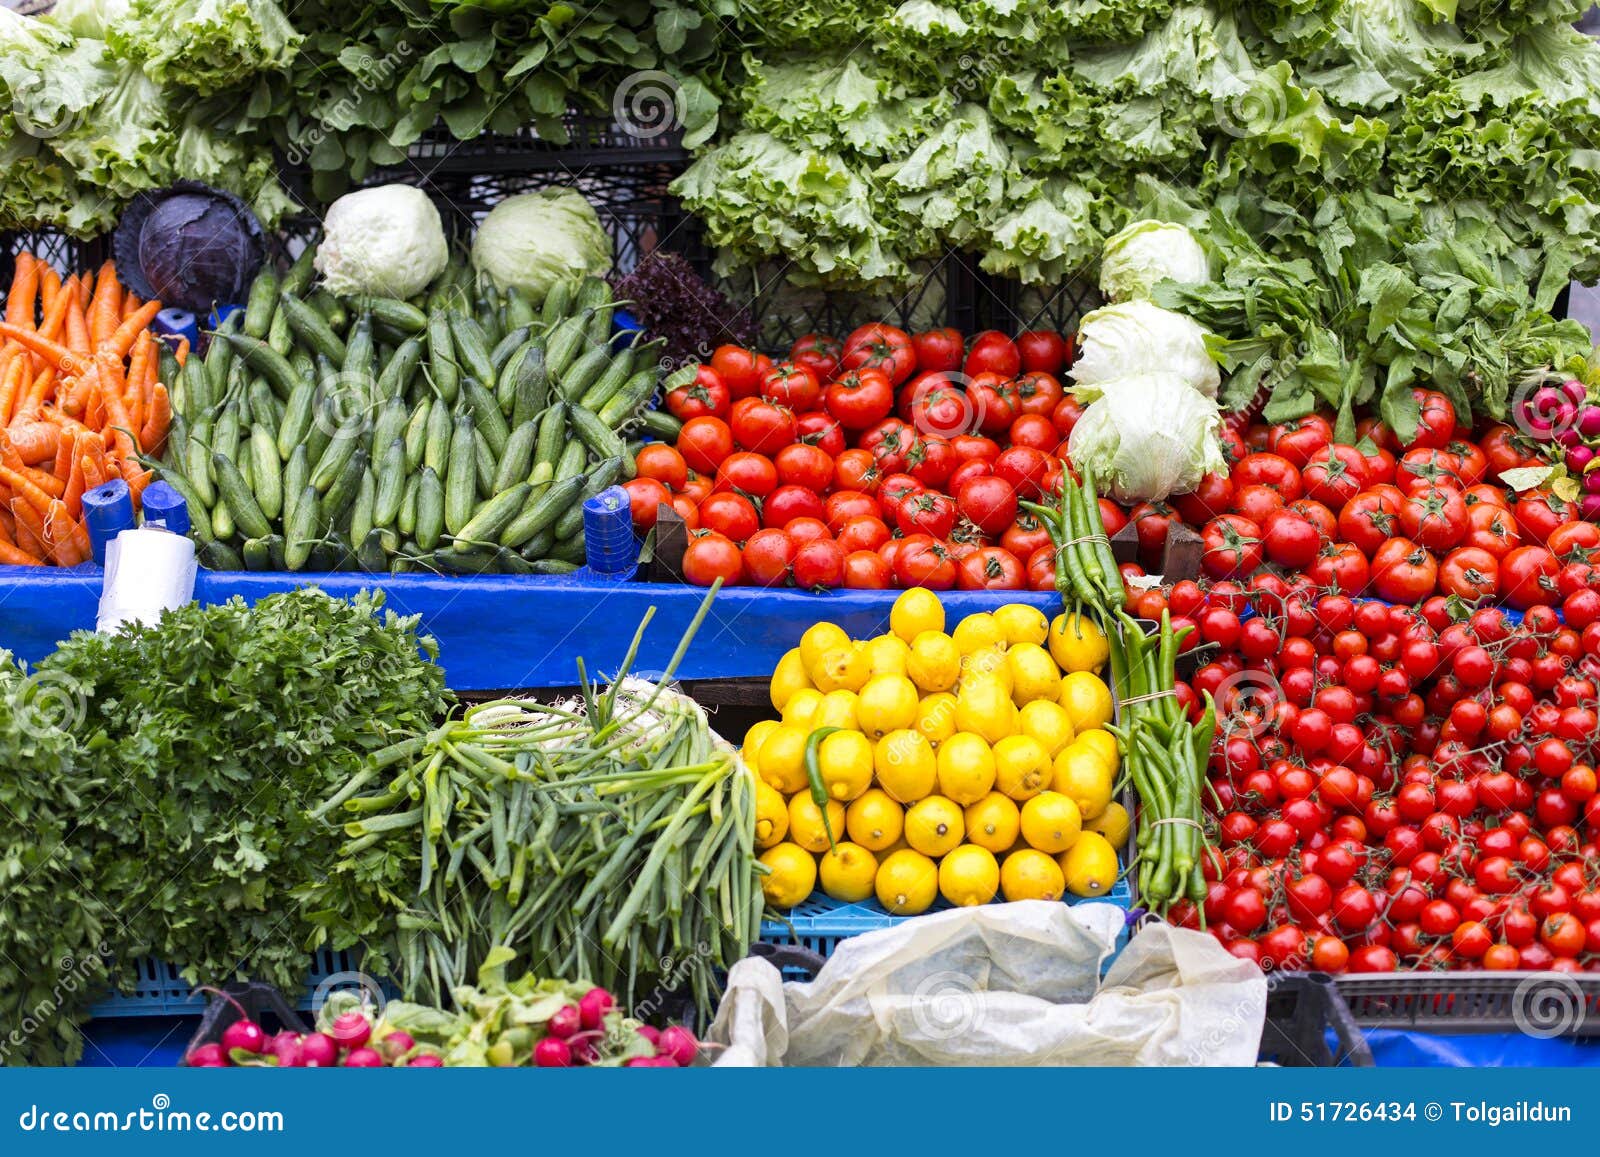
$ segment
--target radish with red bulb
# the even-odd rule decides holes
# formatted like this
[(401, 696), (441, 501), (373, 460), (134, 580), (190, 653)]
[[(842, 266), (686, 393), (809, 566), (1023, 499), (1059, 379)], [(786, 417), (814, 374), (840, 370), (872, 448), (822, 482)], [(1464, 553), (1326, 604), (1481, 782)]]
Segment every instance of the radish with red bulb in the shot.
[(393, 1030), (377, 1046), (387, 1060), (393, 1061), (397, 1060), (415, 1047), (415, 1039), (409, 1034), (400, 1030)]
[(329, 1029), (329, 1035), (344, 1049), (355, 1049), (365, 1045), (370, 1038), (371, 1026), (365, 1014), (355, 1009), (337, 1016)]
[(320, 1032), (315, 1032), (306, 1035), (300, 1042), (301, 1062), (304, 1067), (332, 1067), (338, 1063), (339, 1046), (332, 1037)]
[(533, 1053), (533, 1060), (536, 1067), (570, 1067), (573, 1063), (573, 1052), (567, 1041), (557, 1037), (545, 1037), (536, 1044)]
[(1572, 403), (1582, 405), (1587, 399), (1587, 389), (1583, 382), (1569, 378), (1562, 383), (1562, 391)]
[(551, 1015), (546, 1025), (549, 1035), (564, 1039), (573, 1036), (583, 1025), (580, 1009), (574, 1005), (564, 1005)]
[(236, 1049), (258, 1054), (264, 1051), (267, 1036), (258, 1024), (248, 1019), (240, 1019), (228, 1025), (223, 1031), (221, 1038), (221, 1046), (229, 1054)]
[(698, 1043), (692, 1034), (684, 1026), (672, 1025), (661, 1031), (658, 1046), (658, 1055), (671, 1058), (678, 1066), (687, 1067), (693, 1064), (698, 1055)]
[(661, 1036), (661, 1032), (652, 1026), (642, 1024), (637, 1027), (636, 1031), (650, 1043), (655, 1048), (659, 1051)]
[(264, 1051), (277, 1058), (279, 1068), (300, 1067), (302, 1063), (299, 1035), (285, 1029), (269, 1038)]
[(599, 1028), (606, 1013), (615, 1007), (613, 995), (603, 988), (595, 987), (586, 992), (579, 1002), (579, 1008), (581, 1023), (584, 1028), (593, 1030)]
[(207, 1043), (196, 1047), (187, 1055), (186, 1064), (190, 1067), (228, 1067), (229, 1062), (222, 1046), (217, 1043)]
[(443, 1068), (442, 1058), (435, 1054), (424, 1053), (413, 1057), (408, 1061), (406, 1067), (426, 1067)]
[(359, 1047), (351, 1050), (346, 1054), (343, 1063), (343, 1067), (385, 1067), (385, 1061), (376, 1050), (366, 1047)]
[(1584, 494), (1580, 500), (1580, 513), (1582, 518), (1587, 521), (1600, 521), (1600, 494)]
[(1579, 411), (1577, 422), (1578, 431), (1588, 437), (1600, 436), (1600, 406), (1592, 405), (1584, 405)]
[(1582, 474), (1586, 469), (1595, 456), (1595, 452), (1591, 447), (1584, 445), (1579, 445), (1567, 449), (1564, 458), (1565, 465), (1569, 471), (1575, 474)]

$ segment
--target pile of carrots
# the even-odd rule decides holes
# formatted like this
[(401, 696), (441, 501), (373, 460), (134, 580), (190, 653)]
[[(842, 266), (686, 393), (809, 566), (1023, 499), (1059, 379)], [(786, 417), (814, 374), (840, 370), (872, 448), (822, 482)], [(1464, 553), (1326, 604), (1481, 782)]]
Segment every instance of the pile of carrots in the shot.
[[(160, 301), (142, 301), (119, 283), (113, 261), (95, 272), (61, 278), (54, 268), (25, 251), (17, 255), (0, 332), (0, 565), (75, 565), (90, 558), (90, 544), (83, 516), (83, 494), (116, 477), (125, 480), (136, 502), (152, 476), (140, 458), (159, 456), (172, 418), (167, 386), (161, 382), (159, 341), (148, 328), (161, 307)], [(187, 355), (186, 344), (176, 350), (179, 366)]]

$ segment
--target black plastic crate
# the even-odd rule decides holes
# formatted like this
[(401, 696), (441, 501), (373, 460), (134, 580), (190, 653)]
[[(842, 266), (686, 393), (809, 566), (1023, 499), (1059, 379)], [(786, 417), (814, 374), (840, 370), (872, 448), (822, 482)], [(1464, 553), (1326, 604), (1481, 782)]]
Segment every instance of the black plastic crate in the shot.
[(607, 116), (572, 111), (562, 119), (560, 133), (543, 137), (532, 124), (514, 135), (488, 134), (468, 140), (459, 140), (440, 127), (426, 133), (408, 149), (407, 161), (379, 172), (392, 174), (383, 178), (376, 174), (362, 182), (367, 185), (379, 179), (394, 179), (393, 173), (409, 170), (424, 176), (448, 174), (524, 173), (541, 170), (580, 172), (596, 168), (634, 165), (669, 165), (677, 173), (689, 164), (689, 152), (683, 146), (681, 128), (657, 132), (648, 127), (635, 128)]
[[(1265, 1019), (1258, 1055), (1259, 1061), (1285, 1067), (1374, 1067), (1374, 1058), (1356, 1021), (1330, 976), (1323, 973), (1281, 973), (1270, 976)], [(1331, 1030), (1333, 1045), (1327, 1039)]]
[(1520, 1032), (1537, 1037), (1600, 1037), (1600, 973), (1572, 974), (1543, 971), (1486, 972), (1482, 971), (1425, 972), (1340, 975), (1335, 982), (1356, 1023), (1364, 1027), (1412, 1029), (1451, 1034)]
[(1083, 316), (1105, 303), (1090, 272), (1085, 270), (1055, 287), (1025, 286), (1016, 281), (985, 275), (974, 286), (973, 310), (980, 328), (1014, 333), (1035, 329), (1045, 329), (1069, 334), (1075, 332)]
[(41, 229), (0, 233), (0, 284), (9, 284), (13, 276), (16, 254), (27, 251), (50, 264), (64, 275), (85, 270), (95, 270), (109, 255), (109, 239), (101, 237), (83, 240), (57, 230)]
[(231, 1000), (211, 995), (198, 1027), (185, 1050), (186, 1057), (204, 1044), (220, 1044), (225, 1029), (245, 1015), (260, 1025), (269, 1037), (279, 1031), (288, 1031), (298, 1034), (308, 1033), (312, 1026), (302, 1019), (277, 988), (265, 982), (233, 983), (222, 989)]

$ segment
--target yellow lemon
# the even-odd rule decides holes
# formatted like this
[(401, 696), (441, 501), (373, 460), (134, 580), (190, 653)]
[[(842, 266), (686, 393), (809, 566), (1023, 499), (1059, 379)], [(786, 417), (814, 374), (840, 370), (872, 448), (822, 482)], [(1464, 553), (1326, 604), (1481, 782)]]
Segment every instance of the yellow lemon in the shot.
[(831, 726), (849, 730), (859, 730), (858, 709), (858, 697), (856, 692), (840, 688), (826, 693), (811, 718), (810, 723), (813, 730), (822, 727)]
[(890, 732), (910, 728), (916, 721), (919, 699), (917, 689), (909, 678), (902, 675), (887, 674), (872, 677), (862, 688), (859, 698), (858, 713), (862, 730), (874, 739), (879, 739)]
[(1007, 663), (1012, 679), (1012, 693), (1015, 703), (1020, 707), (1037, 700), (1055, 702), (1059, 699), (1061, 676), (1053, 658), (1043, 647), (1030, 643), (1022, 643), (1012, 646), (1006, 653)]
[(832, 799), (848, 802), (857, 798), (871, 786), (873, 776), (874, 750), (871, 741), (858, 730), (841, 730), (828, 735), (818, 744), (817, 757), (818, 769)]
[(795, 692), (782, 710), (782, 720), (784, 724), (801, 728), (809, 732), (812, 728), (813, 721), (824, 699), (823, 693), (809, 686)]
[(850, 840), (874, 852), (883, 852), (900, 840), (903, 829), (903, 812), (901, 806), (880, 788), (871, 788), (853, 801), (846, 809), (846, 829)]
[(993, 618), (1009, 646), (1024, 644), (1043, 645), (1047, 640), (1049, 629), (1049, 619), (1042, 611), (1035, 607), (1019, 603), (1009, 603), (993, 611)]
[(981, 736), (968, 732), (958, 732), (941, 745), (937, 754), (939, 792), (963, 807), (980, 800), (994, 787), (996, 778), (996, 761), (990, 746)]
[(759, 763), (758, 756), (761, 747), (772, 732), (776, 730), (780, 724), (775, 720), (762, 720), (751, 726), (746, 732), (740, 754), (746, 765), (753, 771), (757, 771)]
[(1047, 791), (1027, 801), (1021, 808), (1021, 829), (1023, 837), (1031, 847), (1052, 854), (1066, 851), (1080, 838), (1082, 821), (1079, 809), (1072, 799), (1057, 792)]
[(1004, 853), (1017, 841), (1020, 830), (1020, 814), (1016, 803), (996, 790), (966, 808), (963, 816), (967, 840), (996, 854)]
[(1052, 759), (1074, 738), (1075, 734), (1070, 714), (1058, 703), (1033, 700), (1019, 710), (1019, 723), (1022, 734), (1031, 736), (1040, 742)]
[(781, 713), (795, 692), (812, 686), (809, 675), (809, 670), (798, 647), (786, 652), (775, 667), (769, 688), (770, 697), (773, 708)]
[(936, 756), (927, 739), (919, 731), (903, 730), (890, 733), (876, 743), (874, 767), (879, 785), (895, 801), (902, 804), (913, 803), (927, 796), (934, 790), (937, 780)]
[(963, 684), (980, 679), (990, 679), (1002, 685), (1007, 696), (1011, 696), (1014, 689), (1013, 675), (1004, 651), (996, 648), (987, 648), (963, 655), (961, 662), (961, 680)]
[(808, 782), (804, 765), (805, 746), (810, 730), (784, 724), (772, 731), (762, 745), (758, 757), (759, 774), (764, 781), (783, 794), (788, 795), (805, 788)]
[(928, 857), (908, 848), (893, 852), (881, 862), (875, 877), (875, 891), (877, 898), (886, 910), (897, 915), (917, 915), (927, 910), (938, 896), (938, 868)]
[(870, 671), (867, 655), (863, 644), (848, 642), (825, 653), (811, 672), (813, 681), (818, 689), (826, 692), (842, 688), (858, 692), (868, 679)]
[(940, 892), (950, 903), (960, 906), (975, 906), (989, 902), (997, 893), (1000, 880), (1000, 869), (993, 853), (980, 846), (969, 844), (957, 848), (944, 857), (939, 866), (939, 880)]
[(907, 662), (910, 652), (909, 644), (897, 635), (885, 634), (869, 640), (865, 645), (871, 675), (905, 675), (907, 671)]
[(823, 656), (830, 651), (850, 645), (850, 639), (847, 633), (835, 624), (827, 622), (817, 622), (807, 629), (801, 637), (798, 648), (805, 672), (809, 673), (819, 665)]
[(1103, 666), (1109, 657), (1109, 644), (1099, 625), (1087, 616), (1063, 614), (1052, 620), (1048, 642), (1050, 651), (1063, 672), (1092, 672)]
[(1084, 822), (1084, 830), (1102, 835), (1114, 848), (1121, 849), (1127, 841), (1130, 831), (1130, 818), (1126, 809), (1121, 803), (1112, 800), (1099, 815)]
[(938, 692), (924, 696), (919, 703), (914, 729), (924, 735), (935, 749), (956, 732), (955, 719), (956, 697), (948, 692)]
[(781, 843), (763, 852), (758, 861), (769, 869), (769, 873), (761, 878), (761, 886), (768, 902), (775, 908), (790, 909), (809, 896), (815, 886), (817, 874), (816, 862), (811, 854), (792, 843)]
[(890, 631), (907, 643), (911, 643), (924, 631), (942, 632), (945, 624), (945, 611), (936, 593), (924, 588), (911, 588), (899, 595), (892, 606), (890, 617)]
[(992, 744), (1018, 731), (1017, 710), (1006, 688), (996, 679), (979, 677), (974, 679), (964, 679), (957, 695), (955, 723), (958, 730), (972, 732)]
[(1019, 734), (1006, 737), (994, 745), (993, 751), (996, 774), (995, 784), (999, 791), (1014, 800), (1021, 801), (1032, 797), (1050, 786), (1053, 770), (1049, 755), (1039, 741), (1027, 735)]
[(913, 639), (907, 661), (907, 675), (923, 692), (945, 692), (954, 687), (961, 672), (961, 657), (951, 637), (938, 631), (924, 631)]
[(1094, 897), (1106, 895), (1114, 885), (1118, 874), (1117, 852), (1104, 837), (1095, 832), (1084, 832), (1069, 850), (1060, 855), (1058, 862), (1063, 873), (1067, 890), (1080, 897)]
[(793, 794), (788, 805), (790, 841), (810, 852), (817, 853), (825, 851), (830, 847), (829, 829), (835, 843), (845, 836), (845, 810), (841, 803), (830, 799), (827, 804), (827, 827), (824, 826), (823, 813), (812, 800), (808, 792), (803, 791)]
[(1053, 791), (1072, 799), (1084, 819), (1091, 819), (1100, 815), (1110, 802), (1114, 785), (1114, 772), (1107, 768), (1097, 753), (1075, 741), (1059, 754), (1054, 762), (1051, 787)]
[(821, 854), (819, 859), (821, 888), (825, 894), (836, 900), (853, 903), (862, 901), (873, 895), (875, 879), (878, 868), (876, 857), (867, 849), (849, 842), (841, 842), (832, 850)]
[(1113, 719), (1113, 708), (1111, 692), (1104, 682), (1090, 672), (1071, 672), (1063, 677), (1059, 703), (1068, 713), (1075, 731), (1080, 732), (1102, 727)]
[(1115, 772), (1120, 764), (1118, 744), (1114, 736), (1109, 732), (1100, 728), (1085, 730), (1075, 737), (1072, 745), (1086, 748), (1094, 752), (1111, 771)]
[(1036, 900), (1060, 900), (1065, 887), (1064, 874), (1059, 864), (1048, 854), (1026, 847), (1007, 856), (1001, 867), (1000, 882), (1002, 893), (1007, 901)]
[(782, 794), (765, 782), (757, 780), (755, 791), (756, 815), (755, 840), (757, 847), (765, 849), (774, 846), (783, 840), (788, 830), (788, 817), (787, 806)]
[(991, 614), (981, 612), (966, 615), (951, 634), (960, 654), (967, 655), (986, 649), (1003, 649), (1006, 644), (1006, 636)]
[(888, 847), (875, 853), (877, 859), (880, 865), (897, 852), (910, 849), (903, 836)]
[(928, 856), (937, 858), (949, 852), (961, 843), (964, 835), (964, 820), (962, 810), (952, 801), (941, 796), (930, 796), (912, 805), (906, 812), (904, 824), (904, 836), (910, 847)]

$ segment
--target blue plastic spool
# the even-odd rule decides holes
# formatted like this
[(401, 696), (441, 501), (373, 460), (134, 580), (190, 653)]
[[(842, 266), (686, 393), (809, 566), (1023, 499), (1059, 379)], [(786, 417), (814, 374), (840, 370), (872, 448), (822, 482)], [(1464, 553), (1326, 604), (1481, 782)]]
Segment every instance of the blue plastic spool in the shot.
[(104, 566), (106, 545), (122, 531), (134, 528), (135, 523), (131, 491), (122, 479), (114, 479), (84, 493), (82, 500), (86, 527), (90, 538), (93, 558), (96, 564)]
[(212, 330), (218, 329), (226, 319), (235, 313), (242, 312), (245, 308), (244, 304), (233, 303), (217, 305), (213, 308), (208, 317), (208, 328)]
[(583, 516), (587, 566), (597, 574), (614, 574), (634, 569), (638, 560), (632, 529), (630, 500), (627, 491), (619, 486), (613, 486), (585, 501), (583, 505)]
[(184, 339), (188, 341), (191, 348), (197, 348), (199, 343), (199, 323), (195, 315), (188, 311), (175, 308), (167, 308), (159, 312), (152, 327), (157, 333), (175, 347)]
[(162, 481), (157, 481), (146, 488), (142, 502), (143, 525), (148, 528), (160, 528), (181, 536), (189, 533), (191, 521), (186, 503), (182, 496), (168, 484)]

